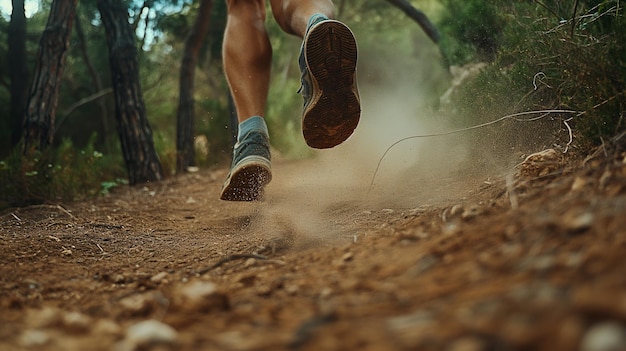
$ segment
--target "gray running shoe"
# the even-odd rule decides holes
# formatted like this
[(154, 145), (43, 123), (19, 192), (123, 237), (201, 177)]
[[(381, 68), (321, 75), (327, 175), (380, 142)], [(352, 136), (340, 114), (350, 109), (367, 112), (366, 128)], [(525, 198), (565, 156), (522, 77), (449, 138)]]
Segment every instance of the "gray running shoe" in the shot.
[(237, 142), (234, 148), (234, 155), (231, 169), (223, 186), (220, 198), (223, 200), (234, 201), (253, 201), (260, 200), (263, 196), (264, 188), (272, 179), (270, 158), (269, 141), (269, 137), (263, 132), (256, 130), (252, 130), (246, 135), (241, 142)]
[(306, 33), (300, 53), (299, 64), (302, 74), (300, 91), (304, 99), (304, 107), (302, 124), (303, 134), (306, 142), (310, 147), (320, 149), (333, 147), (343, 142), (353, 133), (359, 121), (361, 109), (359, 96), (356, 83), (357, 46), (355, 38), (351, 30), (341, 22), (334, 20), (323, 20), (312, 25)]

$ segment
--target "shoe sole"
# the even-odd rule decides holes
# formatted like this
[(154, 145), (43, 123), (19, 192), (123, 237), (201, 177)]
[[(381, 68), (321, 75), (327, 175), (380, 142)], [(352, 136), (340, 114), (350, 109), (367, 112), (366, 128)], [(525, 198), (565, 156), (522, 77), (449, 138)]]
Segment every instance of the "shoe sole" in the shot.
[(272, 180), (271, 167), (267, 159), (256, 156), (248, 156), (239, 162), (231, 171), (223, 187), (220, 199), (228, 201), (257, 201), (263, 198), (265, 186)]
[(356, 40), (351, 30), (341, 22), (331, 20), (320, 23), (310, 29), (304, 44), (304, 49), (306, 64), (311, 78), (312, 88), (312, 97), (303, 114), (302, 127), (305, 141), (310, 147), (320, 149), (331, 148), (343, 142), (353, 133), (359, 122), (361, 109), (355, 77), (356, 73), (357, 51)]

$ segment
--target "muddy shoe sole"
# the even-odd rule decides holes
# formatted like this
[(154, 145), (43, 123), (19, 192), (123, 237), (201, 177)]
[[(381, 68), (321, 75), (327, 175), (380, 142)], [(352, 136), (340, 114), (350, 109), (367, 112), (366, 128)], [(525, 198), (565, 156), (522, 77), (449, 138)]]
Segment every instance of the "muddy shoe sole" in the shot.
[(272, 180), (271, 167), (267, 159), (251, 156), (244, 159), (232, 169), (224, 184), (220, 199), (228, 201), (257, 201), (262, 200), (264, 193), (264, 188)]
[(355, 38), (351, 30), (341, 22), (328, 20), (320, 23), (311, 28), (307, 34), (303, 47), (306, 65), (308, 70), (312, 87), (311, 100), (305, 105), (302, 123), (303, 134), (306, 142), (310, 147), (320, 149), (331, 148), (343, 142), (353, 133), (359, 122), (361, 109), (356, 80), (357, 47)]

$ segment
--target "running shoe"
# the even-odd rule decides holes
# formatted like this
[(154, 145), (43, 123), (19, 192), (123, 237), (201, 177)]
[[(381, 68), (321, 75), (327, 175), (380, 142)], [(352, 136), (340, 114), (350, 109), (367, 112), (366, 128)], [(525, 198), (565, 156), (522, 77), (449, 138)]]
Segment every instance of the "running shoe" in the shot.
[(351, 30), (344, 24), (335, 20), (321, 20), (311, 25), (307, 31), (301, 49), (299, 64), (302, 74), (300, 92), (304, 99), (304, 106), (302, 124), (303, 135), (306, 142), (310, 147), (320, 149), (331, 148), (343, 142), (353, 133), (359, 122), (361, 109), (356, 80), (357, 47), (355, 38)]
[(266, 133), (256, 130), (252, 130), (239, 142), (234, 146), (234, 155), (231, 169), (223, 186), (220, 199), (230, 201), (254, 201), (262, 199), (264, 192), (264, 187), (272, 180), (269, 144), (269, 138)]

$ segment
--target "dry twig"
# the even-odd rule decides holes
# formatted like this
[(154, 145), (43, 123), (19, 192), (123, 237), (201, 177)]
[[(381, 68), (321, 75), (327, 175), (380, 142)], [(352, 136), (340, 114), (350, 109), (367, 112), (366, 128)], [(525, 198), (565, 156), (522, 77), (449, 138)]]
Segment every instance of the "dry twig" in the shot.
[(256, 254), (233, 254), (222, 259), (217, 262), (211, 266), (197, 271), (198, 275), (202, 275), (228, 262), (241, 259), (246, 259), (250, 258), (262, 260), (267, 260), (268, 258), (267, 256)]
[[(547, 110), (541, 110), (521, 112), (508, 115), (499, 118), (495, 120), (468, 127), (445, 132), (419, 135), (409, 136), (396, 141), (388, 147), (380, 158), (371, 180), (368, 193), (373, 189), (374, 183), (382, 162), (391, 149), (402, 142), (413, 139), (422, 138), (444, 136), (460, 133), (468, 131), (482, 128), (510, 119), (521, 122), (532, 122), (543, 118), (553, 113), (567, 113), (571, 114), (576, 113), (578, 117), (582, 114), (584, 114), (577, 111), (560, 109), (551, 109)], [(519, 118), (522, 116), (531, 115), (540, 114), (539, 116), (526, 119)], [(571, 138), (571, 130), (566, 122), (567, 127), (570, 132), (570, 140)], [(571, 139), (568, 145), (568, 147), (571, 143)]]

